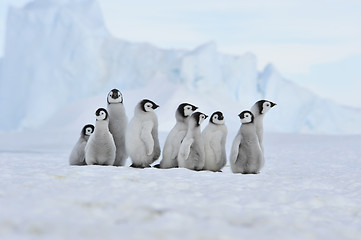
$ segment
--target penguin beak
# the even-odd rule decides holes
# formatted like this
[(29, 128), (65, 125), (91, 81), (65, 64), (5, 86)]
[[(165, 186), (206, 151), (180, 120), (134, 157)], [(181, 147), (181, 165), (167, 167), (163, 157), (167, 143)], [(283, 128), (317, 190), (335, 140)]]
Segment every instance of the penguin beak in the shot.
[(241, 114), (242, 113), (238, 114), (238, 117), (241, 118)]
[(199, 108), (195, 106), (193, 106), (192, 110), (195, 111)]
[(272, 103), (271, 101), (271, 107), (273, 107), (277, 105), (276, 103)]
[(208, 115), (205, 115), (205, 119), (207, 119)]
[(155, 109), (157, 109), (159, 106), (160, 105), (154, 104), (152, 108)]

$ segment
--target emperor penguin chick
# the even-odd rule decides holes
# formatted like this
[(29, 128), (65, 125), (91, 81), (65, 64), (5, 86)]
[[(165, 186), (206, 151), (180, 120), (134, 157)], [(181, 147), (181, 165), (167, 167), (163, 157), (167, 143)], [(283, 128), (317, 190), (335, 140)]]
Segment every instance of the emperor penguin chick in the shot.
[(180, 146), (178, 155), (178, 159), (179, 167), (187, 168), (193, 170), (202, 170), (204, 166), (205, 161), (205, 157), (204, 146), (201, 134), (200, 125), (208, 116), (200, 112), (196, 112), (191, 115), (189, 120), (187, 133)]
[(225, 143), (226, 145), (227, 128), (225, 124), (223, 113), (218, 111), (218, 112), (213, 113), (207, 126), (202, 132), (202, 136), (204, 144), (205, 154), (205, 161), (204, 170), (216, 171), (220, 171), (225, 165), (227, 161)]
[(109, 114), (109, 131), (113, 136), (116, 147), (116, 156), (114, 166), (124, 166), (126, 160), (128, 156), (126, 148), (126, 130), (128, 121), (123, 103), (123, 97), (120, 91), (116, 89), (112, 89), (109, 93), (107, 97), (107, 110)]
[(191, 104), (187, 103), (183, 103), (178, 106), (175, 114), (176, 122), (175, 126), (171, 130), (166, 139), (162, 155), (163, 157), (159, 165), (154, 166), (159, 167), (165, 169), (178, 167), (178, 162), (177, 158), (179, 150), (181, 143), (185, 136), (187, 132), (188, 126), (188, 122), (189, 118), (193, 112), (198, 108)]
[(89, 138), (89, 137), (94, 131), (94, 126), (91, 124), (86, 124), (82, 129), (81, 134), (80, 132), (80, 137), (72, 150), (72, 151), (70, 155), (69, 162), (70, 165), (86, 165), (85, 158), (85, 147)]
[(107, 110), (103, 108), (99, 108), (95, 113), (96, 117), (95, 129), (93, 134), (89, 138), (89, 139), (85, 148), (85, 160), (88, 165), (113, 165), (115, 160), (116, 148), (113, 137), (109, 130), (108, 126), (109, 122), (108, 114)]
[(127, 150), (131, 159), (132, 163), (131, 167), (135, 167), (140, 168), (150, 167), (150, 164), (159, 158), (160, 154), (160, 148), (158, 136), (158, 120), (154, 110), (160, 107), (152, 101), (147, 99), (144, 99), (135, 106), (134, 116), (129, 123), (126, 136), (127, 144)]
[(233, 173), (254, 174), (259, 173), (264, 164), (263, 155), (256, 132), (254, 120), (254, 115), (249, 111), (244, 111), (239, 114), (242, 124), (238, 133), (233, 142), (230, 156), (230, 160), (231, 168)]
[(256, 131), (259, 141), (262, 151), (263, 152), (264, 152), (263, 143), (263, 120), (265, 113), (266, 113), (277, 104), (267, 100), (261, 100), (259, 101), (258, 101), (252, 106), (251, 111), (253, 114), (255, 119), (254, 120)]

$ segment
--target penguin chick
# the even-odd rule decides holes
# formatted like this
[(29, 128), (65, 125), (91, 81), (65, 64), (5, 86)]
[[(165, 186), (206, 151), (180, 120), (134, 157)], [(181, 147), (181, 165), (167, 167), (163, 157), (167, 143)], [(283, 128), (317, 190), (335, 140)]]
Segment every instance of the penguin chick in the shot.
[(128, 156), (126, 148), (126, 130), (128, 121), (123, 103), (123, 97), (121, 93), (118, 89), (112, 89), (109, 93), (107, 97), (107, 110), (109, 114), (109, 130), (113, 137), (116, 147), (116, 156), (114, 166), (124, 166), (126, 160)]
[(230, 160), (231, 168), (233, 173), (253, 174), (257, 174), (264, 165), (263, 155), (256, 132), (254, 120), (254, 115), (249, 111), (244, 111), (239, 114), (242, 124), (238, 133), (233, 142), (230, 156)]
[(81, 134), (80, 132), (80, 137), (72, 150), (72, 151), (70, 155), (69, 162), (70, 165), (86, 165), (85, 158), (85, 147), (89, 138), (89, 137), (94, 131), (94, 126), (91, 124), (86, 124), (82, 129)]
[(200, 112), (196, 112), (191, 115), (189, 120), (187, 133), (180, 146), (178, 155), (178, 159), (179, 167), (187, 168), (193, 170), (202, 170), (204, 166), (205, 158), (204, 146), (201, 134), (200, 125), (208, 116)]
[(90, 136), (85, 148), (85, 160), (88, 165), (113, 165), (115, 160), (116, 148), (112, 134), (109, 131), (108, 125), (109, 123), (109, 119), (107, 110), (103, 108), (99, 108), (96, 112), (96, 120), (94, 133)]
[(262, 151), (263, 152), (264, 151), (263, 144), (263, 120), (265, 113), (266, 113), (272, 108), (275, 106), (276, 106), (276, 104), (270, 101), (266, 100), (259, 100), (252, 106), (251, 111), (253, 114), (255, 119), (254, 120), (256, 131), (259, 141)]
[(178, 162), (177, 158), (179, 150), (181, 143), (185, 136), (187, 132), (188, 126), (188, 122), (189, 118), (193, 112), (198, 108), (192, 104), (186, 103), (181, 103), (178, 107), (175, 113), (176, 123), (168, 135), (165, 142), (162, 155), (163, 157), (160, 163), (154, 167), (164, 168), (162, 169), (173, 168), (178, 167)]
[(131, 167), (135, 167), (140, 168), (150, 167), (150, 164), (159, 158), (161, 152), (159, 143), (158, 134), (158, 120), (154, 110), (160, 107), (152, 101), (147, 99), (144, 99), (136, 105), (133, 117), (129, 123), (126, 136), (127, 144), (127, 150), (131, 159), (132, 163)]
[(223, 113), (218, 111), (213, 113), (210, 119), (209, 123), (203, 131), (202, 136), (204, 144), (205, 154), (205, 161), (204, 170), (216, 171), (220, 171), (225, 166), (226, 162), (226, 150), (225, 148), (227, 132), (227, 128), (225, 124)]

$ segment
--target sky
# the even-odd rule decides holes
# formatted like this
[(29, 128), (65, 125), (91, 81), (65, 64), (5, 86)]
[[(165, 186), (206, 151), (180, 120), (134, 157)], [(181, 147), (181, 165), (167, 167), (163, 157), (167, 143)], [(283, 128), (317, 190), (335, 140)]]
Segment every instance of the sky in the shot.
[[(301, 1), (289, 0), (257, 0), (253, 1), (241, 0), (196, 0), (173, 1), (159, 0), (148, 1), (144, 0), (97, 0), (102, 10), (105, 22), (110, 32), (116, 37), (135, 42), (147, 42), (161, 48), (192, 49), (204, 43), (212, 41), (216, 43), (220, 52), (235, 55), (241, 55), (249, 51), (256, 55), (260, 72), (269, 63), (273, 64), (285, 78), (289, 79), (304, 87), (310, 89), (323, 97), (332, 99), (337, 103), (358, 107), (361, 107), (361, 41), (361, 0), (305, 0)], [(4, 36), (6, 29), (6, 14), (8, 6), (21, 6), (30, 0), (0, 0), (0, 56), (3, 55)]]

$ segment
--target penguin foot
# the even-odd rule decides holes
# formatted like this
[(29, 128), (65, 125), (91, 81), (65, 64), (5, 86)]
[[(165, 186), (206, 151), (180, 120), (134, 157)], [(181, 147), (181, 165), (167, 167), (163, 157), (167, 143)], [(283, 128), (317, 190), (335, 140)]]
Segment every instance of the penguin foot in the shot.
[(141, 166), (140, 165), (132, 164), (131, 164), (130, 167), (135, 168), (145, 168)]
[(149, 165), (144, 166), (142, 165), (137, 165), (133, 163), (133, 164), (130, 165), (130, 167), (135, 168), (141, 168), (142, 169), (147, 168), (151, 168), (151, 166)]
[(242, 174), (258, 174), (260, 172), (242, 172)]
[(192, 169), (195, 171), (200, 171), (198, 172), (203, 171), (207, 171), (204, 169)]
[(157, 164), (152, 167), (156, 168), (160, 168), (159, 169), (161, 168), (160, 165), (160, 164)]

